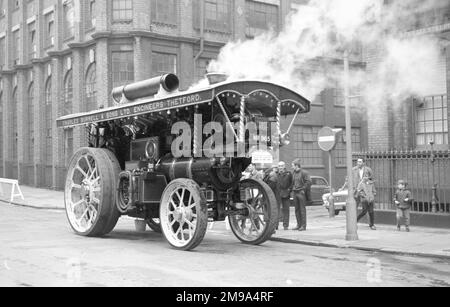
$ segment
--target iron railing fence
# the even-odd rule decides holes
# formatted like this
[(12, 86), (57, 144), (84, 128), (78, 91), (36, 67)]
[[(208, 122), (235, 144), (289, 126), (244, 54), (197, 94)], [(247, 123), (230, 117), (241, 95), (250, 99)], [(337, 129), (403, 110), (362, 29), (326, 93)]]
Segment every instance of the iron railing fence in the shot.
[(398, 180), (402, 179), (407, 181), (409, 190), (412, 192), (414, 200), (412, 211), (445, 214), (450, 214), (450, 151), (413, 151), (366, 152), (353, 154), (355, 159), (362, 158), (366, 158), (366, 163), (374, 172), (374, 180), (378, 193), (376, 198), (377, 208), (384, 210), (394, 210), (393, 197), (396, 190)]

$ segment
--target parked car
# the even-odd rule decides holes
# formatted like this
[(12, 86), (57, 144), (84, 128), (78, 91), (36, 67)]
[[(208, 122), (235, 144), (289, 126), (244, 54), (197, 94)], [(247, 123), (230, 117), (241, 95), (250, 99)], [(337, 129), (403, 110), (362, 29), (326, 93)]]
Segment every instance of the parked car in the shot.
[[(334, 197), (334, 201), (335, 215), (339, 215), (340, 212), (346, 210), (346, 204), (348, 196), (348, 190), (341, 190), (343, 191), (334, 192), (333, 195)], [(330, 206), (329, 199), (331, 195), (330, 193), (327, 193), (322, 196), (323, 204), (323, 205), (328, 211), (330, 210)]]
[[(311, 176), (312, 185), (311, 186), (311, 197), (312, 201), (311, 201), (306, 205), (309, 206), (322, 206), (323, 204), (323, 195), (330, 192), (330, 190), (328, 182), (325, 178), (318, 176)], [(293, 198), (291, 198), (291, 201), (293, 201)]]

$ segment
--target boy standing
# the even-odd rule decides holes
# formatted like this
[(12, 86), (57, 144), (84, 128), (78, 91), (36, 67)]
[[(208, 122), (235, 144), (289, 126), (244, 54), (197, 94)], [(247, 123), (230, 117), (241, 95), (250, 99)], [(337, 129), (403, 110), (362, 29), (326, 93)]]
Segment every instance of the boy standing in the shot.
[(375, 197), (377, 193), (374, 184), (374, 182), (370, 180), (368, 175), (364, 175), (362, 180), (357, 187), (355, 194), (355, 198), (359, 198), (361, 203), (363, 207), (363, 211), (358, 217), (358, 223), (368, 212), (369, 214), (370, 223), (369, 227), (373, 230), (377, 230), (376, 229), (374, 222), (375, 217), (374, 213)]
[(407, 188), (407, 183), (403, 180), (399, 180), (398, 184), (398, 188), (394, 196), (394, 202), (397, 208), (397, 227), (398, 231), (401, 231), (402, 220), (403, 218), (407, 233), (410, 232), (410, 215), (412, 198), (411, 193)]

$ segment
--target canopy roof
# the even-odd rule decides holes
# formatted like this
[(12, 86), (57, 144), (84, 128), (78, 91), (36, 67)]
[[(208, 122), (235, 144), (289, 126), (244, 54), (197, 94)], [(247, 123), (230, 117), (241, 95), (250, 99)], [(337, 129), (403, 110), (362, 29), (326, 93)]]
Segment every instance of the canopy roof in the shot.
[(215, 84), (203, 89), (183, 92), (177, 92), (161, 98), (153, 97), (140, 99), (133, 102), (90, 112), (70, 115), (62, 117), (57, 120), (57, 127), (67, 128), (84, 125), (92, 123), (98, 123), (138, 116), (145, 114), (159, 113), (165, 111), (196, 105), (213, 102), (216, 97), (233, 97), (240, 100), (241, 96), (246, 96), (246, 107), (250, 110), (259, 112), (263, 115), (269, 117), (276, 117), (277, 107), (278, 101), (282, 103), (281, 115), (291, 115), (297, 113), (308, 113), (310, 110), (310, 102), (299, 94), (285, 87), (272, 83), (260, 81), (233, 81)]

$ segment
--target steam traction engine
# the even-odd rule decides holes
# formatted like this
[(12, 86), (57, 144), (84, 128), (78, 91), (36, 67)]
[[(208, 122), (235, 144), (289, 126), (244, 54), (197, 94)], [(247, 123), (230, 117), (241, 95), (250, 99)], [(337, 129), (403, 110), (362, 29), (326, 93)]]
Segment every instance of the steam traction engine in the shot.
[[(237, 238), (247, 244), (261, 244), (270, 238), (278, 222), (277, 202), (274, 194), (264, 182), (253, 180), (240, 180), (243, 172), (252, 161), (248, 153), (253, 135), (245, 129), (249, 123), (265, 123), (273, 127), (264, 140), (269, 147), (276, 147), (288, 142), (288, 133), (283, 134), (280, 127), (282, 118), (295, 114), (293, 121), (298, 114), (310, 112), (310, 102), (293, 91), (271, 83), (256, 81), (242, 81), (228, 82), (219, 75), (209, 75), (210, 86), (199, 90), (183, 92), (178, 92), (179, 80), (174, 74), (163, 76), (114, 89), (112, 95), (115, 102), (114, 107), (81, 114), (75, 114), (58, 119), (57, 124), (60, 128), (86, 127), (90, 147), (82, 148), (76, 152), (69, 163), (65, 189), (65, 202), (68, 221), (76, 234), (91, 237), (104, 236), (113, 230), (120, 216), (125, 215), (146, 220), (152, 230), (162, 232), (171, 246), (181, 250), (191, 250), (200, 244), (206, 232), (208, 221), (223, 221), (228, 217), (231, 229)], [(230, 140), (224, 137), (225, 146), (213, 148), (215, 153), (204, 150), (203, 143), (220, 129), (212, 129), (205, 135), (201, 129), (213, 121), (234, 137)], [(185, 127), (190, 128), (188, 142), (177, 142), (182, 133), (173, 127), (182, 122)], [(246, 150), (244, 155), (237, 155), (239, 145)], [(177, 151), (190, 153), (179, 156)]]

